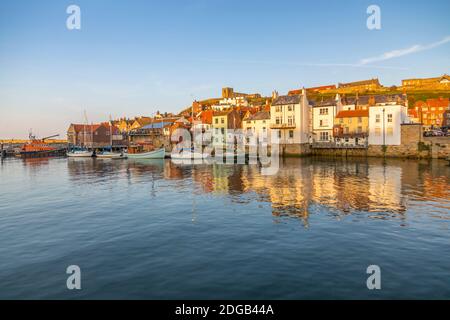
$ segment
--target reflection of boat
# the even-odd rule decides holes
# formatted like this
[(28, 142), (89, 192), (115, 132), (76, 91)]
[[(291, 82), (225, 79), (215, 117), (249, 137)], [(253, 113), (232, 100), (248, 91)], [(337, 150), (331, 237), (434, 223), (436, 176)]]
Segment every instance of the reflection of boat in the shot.
[(113, 152), (103, 152), (98, 154), (97, 153), (96, 157), (102, 159), (125, 159), (127, 158), (127, 154), (123, 153), (124, 152), (119, 153)]
[(93, 157), (93, 153), (92, 151), (84, 150), (72, 150), (74, 151), (67, 152), (67, 156), (69, 157), (84, 158), (89, 157)]
[(156, 150), (147, 152), (133, 153), (128, 153), (128, 158), (133, 159), (164, 159), (165, 157), (165, 148), (163, 148)]
[(39, 140), (34, 137), (30, 131), (30, 141), (22, 146), (21, 150), (15, 155), (23, 158), (46, 157), (59, 156), (65, 154), (65, 149), (60, 149), (52, 147), (45, 143), (45, 140), (51, 138), (55, 137), (60, 135), (57, 135), (43, 138)]

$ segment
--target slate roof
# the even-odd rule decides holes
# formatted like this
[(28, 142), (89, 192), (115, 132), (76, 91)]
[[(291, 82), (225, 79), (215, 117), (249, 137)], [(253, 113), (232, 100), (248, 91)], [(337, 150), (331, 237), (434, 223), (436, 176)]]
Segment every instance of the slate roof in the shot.
[(256, 113), (252, 115), (251, 115), (246, 119), (247, 121), (256, 120), (265, 120), (270, 119), (270, 112), (260, 111)]
[(295, 104), (299, 104), (301, 100), (301, 96), (299, 95), (290, 96), (286, 95), (287, 96), (280, 96), (273, 101), (272, 104), (273, 105), (284, 105)]
[(157, 123), (152, 123), (142, 127), (142, 128), (139, 129), (161, 129), (165, 127), (166, 125), (170, 125), (173, 123), (171, 122), (155, 122)]

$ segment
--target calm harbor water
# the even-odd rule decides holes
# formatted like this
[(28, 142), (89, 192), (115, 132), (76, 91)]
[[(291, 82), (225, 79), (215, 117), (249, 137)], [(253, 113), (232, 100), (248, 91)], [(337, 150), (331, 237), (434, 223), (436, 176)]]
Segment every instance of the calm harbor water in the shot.
[[(450, 168), (445, 162), (369, 159), (342, 160), (306, 158), (282, 160), (277, 175), (263, 177), (257, 165), (175, 165), (168, 160), (124, 161), (61, 158), (57, 159), (5, 159), (0, 165), (0, 298), (51, 299), (95, 298), (196, 299), (270, 299), (427, 298), (450, 299)], [(82, 291), (69, 291), (66, 287), (66, 267), (77, 264), (82, 270)], [(369, 291), (366, 286), (366, 267), (373, 264), (379, 265), (382, 273), (382, 289)]]

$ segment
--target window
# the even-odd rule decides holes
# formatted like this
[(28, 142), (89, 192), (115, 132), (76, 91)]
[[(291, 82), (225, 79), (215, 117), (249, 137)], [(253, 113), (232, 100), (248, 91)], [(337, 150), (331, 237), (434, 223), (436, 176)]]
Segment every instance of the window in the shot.
[(380, 136), (381, 134), (381, 128), (377, 127), (376, 129), (375, 127), (375, 134), (376, 136)]
[(294, 131), (293, 130), (289, 130), (289, 138), (293, 138), (294, 136)]
[(328, 141), (329, 139), (329, 133), (327, 132), (320, 132), (320, 140), (323, 141)]
[(251, 124), (251, 121), (246, 121), (247, 124)]
[(288, 107), (288, 111), (292, 111), (292, 106), (290, 104)]
[(221, 133), (222, 135), (226, 132), (223, 131), (226, 129), (222, 128), (221, 129)]
[(380, 114), (376, 114), (375, 122), (378, 123), (380, 123), (381, 119), (381, 118)]
[(281, 131), (278, 131), (278, 138), (281, 138)]
[(276, 106), (275, 109), (276, 112), (281, 112), (281, 106)]
[(218, 124), (218, 118), (215, 118), (215, 124)]
[(276, 117), (276, 124), (278, 124), (276, 125), (281, 124), (281, 120), (280, 117)]
[(387, 135), (389, 136), (393, 136), (393, 128), (392, 127), (388, 127), (387, 130)]
[(392, 114), (388, 114), (387, 117), (387, 122), (388, 122), (392, 123), (393, 121), (393, 115)]
[(319, 112), (321, 116), (322, 115), (328, 115), (328, 108), (320, 108)]
[(362, 117), (358, 117), (358, 123), (362, 123)]
[(289, 126), (293, 125), (293, 120), (292, 116), (288, 116), (288, 125), (291, 125)]
[(224, 124), (224, 118), (222, 116), (221, 120), (221, 124)]
[(362, 127), (360, 126), (358, 126), (357, 131), (357, 133), (362, 133)]
[(339, 122), (340, 120), (340, 124), (343, 124), (344, 122), (343, 118), (340, 118)]

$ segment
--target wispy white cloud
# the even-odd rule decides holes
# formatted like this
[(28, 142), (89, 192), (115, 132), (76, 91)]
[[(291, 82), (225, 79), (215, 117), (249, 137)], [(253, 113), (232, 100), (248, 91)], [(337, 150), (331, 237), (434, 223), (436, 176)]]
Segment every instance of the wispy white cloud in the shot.
[(244, 60), (222, 59), (203, 59), (202, 62), (225, 63), (230, 63), (237, 64), (235, 63), (246, 64), (250, 64), (269, 65), (280, 66), (303, 67), (316, 67), (327, 68), (331, 67), (352, 68), (382, 69), (403, 70), (408, 70), (408, 68), (400, 67), (389, 66), (373, 65), (365, 65), (358, 63), (303, 63), (284, 61), (273, 61), (251, 60)]
[(450, 42), (450, 35), (441, 40), (430, 44), (424, 45), (414, 45), (408, 48), (395, 50), (386, 52), (381, 55), (374, 57), (367, 58), (360, 60), (359, 65), (365, 65), (370, 64), (374, 62), (378, 62), (400, 57), (415, 53), (432, 49), (443, 45)]

